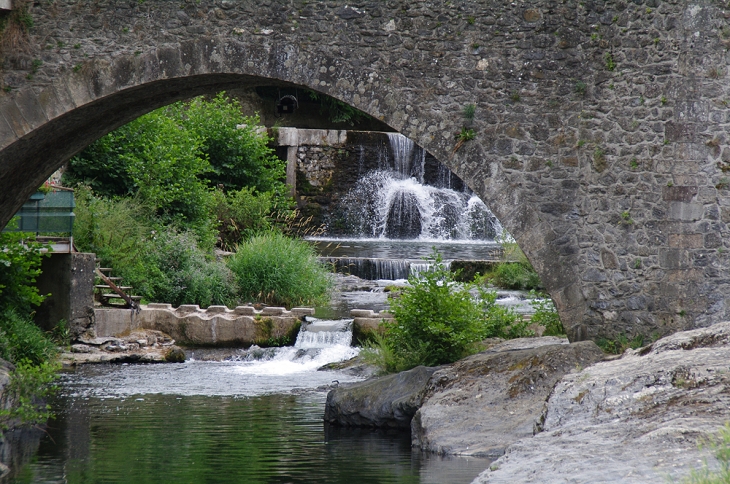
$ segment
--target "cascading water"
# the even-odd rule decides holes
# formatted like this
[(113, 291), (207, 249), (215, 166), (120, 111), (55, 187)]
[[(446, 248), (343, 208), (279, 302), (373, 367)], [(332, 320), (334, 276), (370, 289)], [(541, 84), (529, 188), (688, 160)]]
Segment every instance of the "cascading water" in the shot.
[(451, 188), (452, 180), (450, 172), (443, 166), (437, 167), (436, 186), (424, 183), (426, 151), (404, 136), (397, 133), (388, 133), (390, 150), (378, 160), (379, 169), (371, 171), (359, 179), (356, 187), (343, 197), (342, 205), (345, 219), (350, 229), (350, 236), (395, 239), (448, 240), (492, 240), (501, 233), (502, 229), (497, 219), (480, 199), (467, 190), (458, 191)]

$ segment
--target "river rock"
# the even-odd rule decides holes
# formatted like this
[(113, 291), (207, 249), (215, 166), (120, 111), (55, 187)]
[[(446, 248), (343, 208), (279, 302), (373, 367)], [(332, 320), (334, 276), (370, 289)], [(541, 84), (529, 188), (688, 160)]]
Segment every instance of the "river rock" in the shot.
[(429, 379), (436, 369), (420, 366), (407, 371), (368, 380), (337, 388), (329, 392), (326, 403), (324, 421), (343, 426), (409, 428), (412, 417), (421, 404), (423, 392)]
[(497, 345), (484, 352), (468, 357), (435, 372), (428, 383), (421, 408), (417, 411), (411, 424), (412, 443), (414, 447), (441, 454), (450, 454), (495, 457), (503, 454), (506, 447), (521, 438), (533, 435), (534, 422), (540, 417), (546, 401), (556, 383), (565, 375), (604, 359), (604, 353), (591, 341), (569, 344), (566, 339), (551, 337), (514, 339)]
[(568, 374), (557, 384), (550, 398), (535, 437), (522, 439), (509, 447), (504, 455), (478, 477), (473, 483), (556, 483), (579, 482), (624, 483), (677, 482), (708, 457), (709, 451), (700, 451), (697, 443), (715, 432), (729, 419), (730, 397), (730, 321), (706, 328), (677, 333), (638, 350), (628, 350), (620, 359), (598, 363), (579, 372)]

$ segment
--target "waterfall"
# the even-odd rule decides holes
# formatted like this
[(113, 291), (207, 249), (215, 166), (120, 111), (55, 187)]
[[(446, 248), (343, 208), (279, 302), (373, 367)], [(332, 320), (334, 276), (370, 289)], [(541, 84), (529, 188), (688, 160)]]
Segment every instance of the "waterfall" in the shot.
[(299, 349), (313, 349), (326, 348), (336, 346), (350, 346), (352, 339), (352, 319), (346, 319), (344, 320), (315, 320), (307, 324), (303, 324), (297, 337), (294, 348)]
[(451, 174), (446, 167), (439, 167), (435, 182), (439, 187), (424, 183), (426, 152), (411, 140), (398, 133), (388, 133), (390, 157), (379, 155), (378, 165), (380, 169), (370, 171), (358, 179), (357, 185), (344, 196), (339, 206), (351, 236), (393, 239), (450, 240), (492, 240), (501, 233), (502, 229), (497, 219), (479, 198), (468, 190), (458, 191), (451, 189)]

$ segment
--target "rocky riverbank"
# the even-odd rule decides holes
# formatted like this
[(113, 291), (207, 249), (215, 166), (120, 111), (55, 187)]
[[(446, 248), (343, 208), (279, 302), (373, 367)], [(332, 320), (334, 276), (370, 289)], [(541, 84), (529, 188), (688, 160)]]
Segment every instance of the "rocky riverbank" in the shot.
[(677, 333), (638, 350), (629, 350), (618, 358), (605, 355), (591, 342), (572, 343), (554, 338), (538, 338), (507, 341), (453, 364), (434, 369), (423, 368), (338, 388), (328, 394), (325, 420), (338, 425), (404, 427), (409, 415), (413, 446), (435, 453), (500, 457), (473, 482), (479, 484), (527, 482), (545, 483), (588, 482), (645, 483), (681, 479), (709, 455), (698, 448), (698, 442), (716, 432), (730, 417), (730, 321), (706, 328)]
[(165, 362), (183, 362), (186, 358), (185, 352), (175, 344), (174, 340), (166, 334), (156, 330), (138, 330), (122, 337), (81, 337), (78, 343), (71, 345), (68, 351), (62, 352), (59, 359), (63, 367), (72, 367), (80, 364), (91, 363), (142, 363)]

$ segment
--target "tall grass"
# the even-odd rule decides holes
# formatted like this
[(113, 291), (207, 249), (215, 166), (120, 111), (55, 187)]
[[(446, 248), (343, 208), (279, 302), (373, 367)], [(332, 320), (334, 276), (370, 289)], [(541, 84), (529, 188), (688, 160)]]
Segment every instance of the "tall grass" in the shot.
[(238, 246), (236, 253), (228, 260), (228, 266), (236, 276), (239, 299), (248, 302), (261, 302), (273, 305), (282, 305), (290, 308), (301, 305), (311, 305), (327, 301), (332, 285), (331, 277), (327, 270), (317, 259), (314, 249), (304, 241), (289, 238), (279, 233), (272, 232), (256, 236)]

